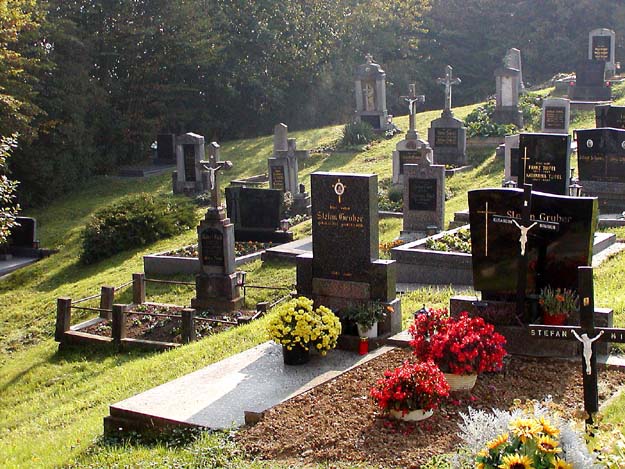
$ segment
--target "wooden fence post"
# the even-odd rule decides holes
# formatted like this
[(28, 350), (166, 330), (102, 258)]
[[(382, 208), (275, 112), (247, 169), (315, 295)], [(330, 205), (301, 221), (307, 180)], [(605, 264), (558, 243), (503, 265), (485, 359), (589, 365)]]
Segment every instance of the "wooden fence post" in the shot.
[[(115, 287), (109, 286), (101, 286), (100, 309), (100, 318), (111, 320), (112, 318), (112, 308), (114, 301)], [(109, 311), (103, 311), (107, 309)]]
[(185, 308), (181, 310), (182, 318), (182, 339), (183, 343), (188, 343), (194, 341), (196, 337), (195, 322), (195, 309), (191, 308)]
[(142, 273), (136, 273), (132, 275), (132, 279), (133, 284), (132, 288), (133, 292), (133, 303), (138, 305), (145, 303), (146, 296), (145, 291), (145, 275)]
[(118, 304), (114, 304), (112, 308), (112, 338), (115, 343), (121, 343), (121, 340), (126, 338), (126, 315), (127, 305)]
[(70, 329), (71, 315), (71, 298), (65, 297), (57, 298), (57, 313), (55, 333), (55, 340), (59, 342), (63, 342), (64, 333)]

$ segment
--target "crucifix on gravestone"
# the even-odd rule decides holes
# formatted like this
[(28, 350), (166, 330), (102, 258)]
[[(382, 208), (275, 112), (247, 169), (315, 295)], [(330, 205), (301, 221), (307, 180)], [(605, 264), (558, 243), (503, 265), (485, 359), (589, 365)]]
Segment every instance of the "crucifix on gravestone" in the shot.
[(210, 193), (211, 207), (217, 209), (221, 206), (218, 179), (217, 174), (220, 169), (229, 170), (233, 166), (231, 161), (219, 161), (219, 146), (216, 142), (212, 142), (209, 146), (209, 161), (203, 160), (199, 162), (201, 168), (208, 172), (208, 189)]
[(400, 96), (408, 103), (409, 111), (409, 129), (407, 133), (408, 138), (418, 139), (416, 131), (416, 121), (417, 103), (425, 103), (425, 95), (416, 95), (416, 84), (409, 84), (409, 96)]
[(445, 86), (445, 106), (443, 111), (443, 115), (450, 116), (452, 115), (451, 108), (452, 86), (460, 84), (461, 82), (460, 78), (452, 78), (453, 69), (449, 64), (445, 68), (445, 77), (436, 79), (437, 83)]
[(604, 342), (625, 343), (625, 329), (621, 329), (605, 327), (595, 327), (594, 320), (594, 308), (593, 273), (592, 267), (580, 266), (578, 270), (578, 292), (580, 300), (580, 326), (549, 326), (540, 324), (530, 324), (528, 328), (531, 336), (548, 339), (578, 340), (582, 346), (582, 364), (584, 399), (584, 408), (587, 414), (586, 424), (593, 424), (593, 416), (598, 410), (598, 380), (596, 350), (596, 341)]

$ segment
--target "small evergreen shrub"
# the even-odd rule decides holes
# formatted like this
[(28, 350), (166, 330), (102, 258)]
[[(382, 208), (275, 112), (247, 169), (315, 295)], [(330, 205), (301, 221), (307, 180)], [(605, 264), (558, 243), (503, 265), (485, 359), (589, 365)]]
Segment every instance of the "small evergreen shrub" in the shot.
[(173, 199), (169, 197), (156, 197), (146, 193), (141, 193), (136, 195), (128, 196), (96, 212), (86, 226), (82, 235), (82, 245), (81, 261), (86, 264), (90, 264), (122, 251), (140, 246), (146, 245), (157, 240), (175, 235), (194, 226), (196, 221), (193, 207), (188, 201)]
[(480, 137), (503, 136), (512, 134), (517, 132), (516, 127), (512, 124), (497, 124), (492, 119), (495, 107), (495, 101), (490, 100), (485, 104), (474, 109), (465, 119), (465, 124), (467, 127), (467, 137)]
[(346, 124), (343, 130), (343, 136), (342, 143), (344, 146), (369, 144), (375, 137), (374, 131), (370, 124), (361, 121), (359, 122), (354, 122)]

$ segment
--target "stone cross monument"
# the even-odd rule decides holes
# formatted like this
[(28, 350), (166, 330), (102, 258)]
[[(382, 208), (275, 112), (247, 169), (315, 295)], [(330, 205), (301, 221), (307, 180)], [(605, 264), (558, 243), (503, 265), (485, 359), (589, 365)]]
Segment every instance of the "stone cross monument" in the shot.
[(425, 95), (416, 95), (416, 84), (409, 84), (409, 96), (400, 96), (408, 103), (409, 113), (409, 129), (407, 133), (407, 139), (418, 139), (418, 135), (416, 131), (416, 122), (417, 104), (421, 103), (425, 103)]
[(232, 164), (231, 161), (219, 161), (219, 150), (220, 146), (215, 142), (212, 142), (209, 146), (209, 160), (201, 160), (199, 163), (204, 170), (204, 174), (206, 174), (207, 180), (204, 185), (210, 193), (211, 204), (211, 208), (219, 209), (221, 207), (221, 203), (217, 172), (223, 169), (228, 170), (232, 168)]
[(452, 86), (460, 84), (461, 82), (460, 78), (456, 77), (452, 78), (453, 74), (453, 69), (449, 64), (445, 68), (445, 78), (439, 78), (436, 80), (438, 84), (445, 86), (445, 105), (442, 116), (452, 116), (451, 106), (452, 98)]

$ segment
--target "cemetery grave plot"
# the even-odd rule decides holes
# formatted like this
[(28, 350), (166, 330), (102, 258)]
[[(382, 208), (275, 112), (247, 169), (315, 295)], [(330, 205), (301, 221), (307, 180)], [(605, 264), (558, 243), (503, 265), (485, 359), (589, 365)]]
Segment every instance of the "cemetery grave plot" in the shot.
[[(494, 408), (509, 409), (518, 398), (522, 403), (529, 399), (543, 400), (550, 394), (563, 415), (568, 418), (578, 417), (583, 407), (583, 389), (579, 361), (525, 359), (517, 357), (507, 359), (502, 373), (481, 375), (470, 394), (465, 392), (453, 393), (447, 404), (435, 411), (433, 417), (418, 423), (396, 422), (382, 417), (369, 396), (369, 390), (386, 369), (393, 369), (412, 356), (409, 350), (395, 349), (324, 384), (268, 410), (262, 420), (253, 427), (242, 430), (238, 435), (238, 441), (250, 454), (262, 459), (276, 459), (298, 464), (311, 464), (329, 461), (342, 461), (354, 464), (363, 462), (396, 467), (418, 467), (435, 455), (453, 452), (460, 442), (457, 436), (460, 412), (467, 413), (469, 407), (487, 410)], [(619, 390), (625, 376), (625, 371), (617, 368), (600, 366), (599, 379), (599, 398), (603, 402)]]
[[(246, 242), (235, 242), (235, 252), (236, 258), (263, 251), (274, 246), (274, 243), (268, 242), (261, 242), (250, 241)], [(163, 256), (198, 258), (198, 245), (194, 244), (164, 253)]]

